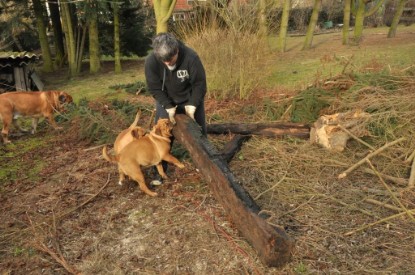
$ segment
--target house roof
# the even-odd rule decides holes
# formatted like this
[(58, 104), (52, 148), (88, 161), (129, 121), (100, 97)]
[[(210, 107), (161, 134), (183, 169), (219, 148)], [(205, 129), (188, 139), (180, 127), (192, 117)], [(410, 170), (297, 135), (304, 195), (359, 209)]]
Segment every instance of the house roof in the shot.
[(0, 52), (0, 68), (6, 67), (10, 67), (27, 65), (34, 62), (38, 61), (40, 57), (37, 55), (33, 53), (27, 52)]

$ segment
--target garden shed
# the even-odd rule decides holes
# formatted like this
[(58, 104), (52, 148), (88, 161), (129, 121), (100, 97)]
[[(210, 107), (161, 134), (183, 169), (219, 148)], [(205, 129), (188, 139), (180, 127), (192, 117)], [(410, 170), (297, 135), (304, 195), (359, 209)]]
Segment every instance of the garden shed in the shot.
[(25, 91), (42, 90), (44, 86), (42, 82), (37, 75), (34, 70), (34, 65), (38, 62), (40, 58), (36, 54), (27, 52), (0, 52), (0, 93), (12, 91)]

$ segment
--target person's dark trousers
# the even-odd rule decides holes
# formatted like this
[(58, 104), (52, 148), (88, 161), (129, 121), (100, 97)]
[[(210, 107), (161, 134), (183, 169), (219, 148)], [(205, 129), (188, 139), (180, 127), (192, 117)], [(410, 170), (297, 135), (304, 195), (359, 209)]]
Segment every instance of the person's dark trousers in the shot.
[[(203, 135), (206, 136), (207, 132), (206, 121), (205, 117), (204, 102), (203, 102), (198, 106), (197, 106), (194, 117), (198, 125), (201, 126), (201, 130)], [(167, 111), (157, 102), (156, 101), (156, 105), (155, 124), (161, 118), (169, 118)], [(185, 104), (177, 104), (176, 114), (185, 114)], [(161, 163), (166, 174), (168, 166), (166, 160)], [(171, 146), (173, 146), (174, 137), (172, 135), (171, 140)], [(158, 174), (157, 169), (155, 169), (156, 173), (156, 175)]]

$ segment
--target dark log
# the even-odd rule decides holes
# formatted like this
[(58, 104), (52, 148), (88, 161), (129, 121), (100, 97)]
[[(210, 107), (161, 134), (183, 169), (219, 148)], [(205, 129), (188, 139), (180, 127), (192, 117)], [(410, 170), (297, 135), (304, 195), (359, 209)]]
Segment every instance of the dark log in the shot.
[(207, 132), (210, 134), (226, 134), (231, 133), (245, 135), (260, 135), (270, 137), (277, 137), (292, 136), (306, 139), (309, 138), (310, 130), (310, 126), (305, 124), (291, 123), (254, 123), (250, 124), (242, 123), (228, 123), (224, 124), (207, 124)]
[(231, 161), (234, 156), (240, 149), (243, 143), (251, 138), (251, 136), (245, 135), (235, 135), (231, 141), (230, 141), (226, 144), (225, 145), (221, 153), (224, 160), (228, 163)]
[(223, 159), (221, 154), (217, 152), (213, 145), (202, 134), (199, 127), (195, 122), (185, 115), (180, 114), (175, 116), (177, 123), (173, 130), (174, 137), (188, 150), (195, 166), (200, 170), (215, 197), (224, 208), (237, 228), (258, 253), (259, 257), (263, 263), (269, 266), (281, 266), (290, 260), (291, 254), (293, 247), (293, 241), (285, 232), (282, 228), (272, 226), (258, 215), (260, 208), (252, 198), (238, 182)]

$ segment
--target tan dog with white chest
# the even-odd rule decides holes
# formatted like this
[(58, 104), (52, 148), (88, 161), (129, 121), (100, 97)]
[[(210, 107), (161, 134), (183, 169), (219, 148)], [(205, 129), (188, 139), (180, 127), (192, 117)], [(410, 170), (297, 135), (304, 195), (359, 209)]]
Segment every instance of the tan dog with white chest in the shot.
[(143, 137), (132, 141), (123, 148), (115, 157), (108, 155), (106, 147), (103, 148), (103, 155), (105, 159), (111, 162), (118, 163), (119, 179), (121, 182), (125, 179), (125, 175), (127, 175), (138, 183), (141, 190), (151, 196), (156, 196), (157, 194), (149, 189), (146, 184), (144, 176), (140, 167), (146, 167), (156, 165), (158, 172), (164, 180), (168, 178), (164, 171), (161, 163), (163, 160), (173, 164), (180, 168), (184, 168), (184, 165), (172, 155), (170, 153), (171, 144), (170, 137), (172, 136), (171, 131), (173, 127), (169, 119), (159, 119), (157, 124), (153, 128), (150, 133)]
[(43, 117), (47, 118), (50, 124), (56, 129), (61, 129), (54, 120), (53, 114), (56, 112), (63, 112), (63, 104), (72, 103), (73, 101), (72, 97), (67, 93), (62, 91), (34, 91), (32, 92), (11, 92), (0, 94), (0, 117), (3, 123), (2, 136), (4, 143), (10, 143), (8, 137), (10, 124), (15, 125), (20, 131), (27, 131), (21, 128), (16, 119), (21, 116), (26, 117), (32, 117), (32, 134), (36, 132), (36, 130), (39, 118)]

